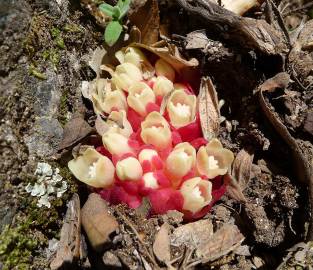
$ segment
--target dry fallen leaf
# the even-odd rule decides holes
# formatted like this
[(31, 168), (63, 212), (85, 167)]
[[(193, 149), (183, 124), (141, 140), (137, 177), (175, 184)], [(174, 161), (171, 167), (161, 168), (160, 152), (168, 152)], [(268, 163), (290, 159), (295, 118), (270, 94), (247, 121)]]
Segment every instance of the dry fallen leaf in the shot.
[(158, 4), (158, 0), (148, 0), (144, 5), (140, 7), (131, 14), (129, 14), (129, 19), (133, 26), (134, 25), (140, 30), (141, 34), (141, 43), (151, 45), (157, 42), (159, 38), (159, 33), (160, 21)]
[(81, 115), (77, 114), (66, 124), (64, 128), (62, 141), (61, 141), (59, 145), (58, 150), (59, 151), (72, 146), (82, 140), (94, 131), (95, 130), (91, 127), (89, 125), (82, 117)]
[(201, 79), (201, 83), (198, 97), (199, 109), (200, 119), (203, 135), (205, 139), (210, 140), (218, 135), (220, 119), (220, 112), (219, 110), (217, 94), (213, 84), (210, 78), (205, 77)]
[(175, 229), (171, 235), (171, 244), (178, 247), (184, 245), (191, 249), (194, 249), (203, 244), (208, 242), (212, 236), (213, 234), (213, 226), (211, 220), (207, 219), (203, 219), (205, 220), (201, 220), (183, 225)]
[(169, 235), (169, 225), (165, 222), (161, 227), (159, 231), (157, 233), (155, 237), (155, 240), (153, 244), (153, 251), (158, 260), (166, 264), (171, 260), (170, 240)]
[(251, 172), (252, 166), (253, 156), (243, 149), (236, 155), (236, 156), (232, 166), (232, 175), (237, 181), (241, 189), (244, 190), (250, 180), (251, 176)]
[(83, 207), (81, 211), (82, 215), (82, 225), (88, 237), (89, 241), (93, 248), (97, 251), (102, 250), (106, 244), (110, 242), (109, 236), (117, 230), (119, 225), (115, 218), (109, 213), (106, 203), (99, 195), (95, 193), (91, 193), (89, 196), (87, 201)]
[(68, 204), (68, 208), (66, 213), (61, 231), (60, 240), (58, 245), (58, 249), (55, 257), (52, 261), (50, 265), (52, 270), (60, 269), (66, 265), (71, 265), (74, 261), (79, 259), (80, 253), (80, 240), (81, 226), (80, 203), (79, 196), (75, 193), (72, 198)]
[(247, 201), (242, 191), (244, 191), (243, 190), (236, 179), (235, 179), (228, 173), (224, 176), (224, 180), (227, 184), (227, 195), (233, 199), (239, 201), (237, 202), (246, 203)]
[(227, 254), (232, 251), (242, 243), (244, 239), (244, 237), (236, 225), (226, 224), (223, 227), (216, 231), (210, 239), (210, 241), (205, 242), (198, 246), (196, 253), (198, 257), (202, 258), (201, 262), (204, 263), (215, 260)]

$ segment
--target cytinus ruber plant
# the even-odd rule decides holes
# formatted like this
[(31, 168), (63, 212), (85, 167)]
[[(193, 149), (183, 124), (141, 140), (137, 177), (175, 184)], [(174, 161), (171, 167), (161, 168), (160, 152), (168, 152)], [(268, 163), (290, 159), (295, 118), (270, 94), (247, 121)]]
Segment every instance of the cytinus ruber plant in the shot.
[(207, 140), (203, 137), (196, 93), (186, 81), (183, 74), (168, 61), (164, 58), (150, 52), (145, 55), (138, 47), (129, 47), (115, 54), (120, 63), (111, 74), (111, 79), (98, 79), (89, 92), (89, 97), (93, 104), (94, 110), (97, 115), (96, 128), (102, 139), (103, 145), (97, 145), (86, 148), (74, 159), (69, 162), (68, 166), (76, 178), (90, 186), (96, 188), (103, 198), (112, 204), (125, 203), (130, 207), (135, 208), (141, 205), (143, 197), (147, 197), (151, 204), (151, 214), (162, 214), (170, 210), (177, 210), (183, 212), (186, 219), (199, 218), (208, 212), (213, 203), (225, 193), (225, 185), (223, 177), (228, 171), (233, 161), (234, 157), (231, 151), (224, 148), (218, 139)]

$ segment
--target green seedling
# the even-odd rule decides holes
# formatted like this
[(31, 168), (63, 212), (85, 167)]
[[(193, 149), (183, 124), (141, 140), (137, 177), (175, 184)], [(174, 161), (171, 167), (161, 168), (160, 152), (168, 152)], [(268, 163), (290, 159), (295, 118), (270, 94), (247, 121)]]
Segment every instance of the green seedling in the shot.
[(108, 16), (112, 17), (112, 20), (106, 27), (104, 35), (104, 39), (108, 46), (112, 46), (116, 43), (120, 36), (122, 32), (123, 27), (122, 26), (122, 20), (128, 12), (131, 0), (119, 0), (115, 6), (110, 5), (106, 3), (101, 4), (99, 7), (100, 11), (107, 15)]

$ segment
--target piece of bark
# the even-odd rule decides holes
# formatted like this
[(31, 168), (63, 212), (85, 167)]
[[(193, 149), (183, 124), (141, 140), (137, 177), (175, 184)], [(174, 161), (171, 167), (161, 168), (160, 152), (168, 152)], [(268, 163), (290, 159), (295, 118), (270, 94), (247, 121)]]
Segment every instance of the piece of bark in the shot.
[(237, 201), (242, 203), (246, 203), (247, 201), (247, 200), (243, 193), (243, 190), (239, 183), (233, 176), (228, 173), (226, 175), (225, 173), (224, 180), (226, 184), (227, 182), (227, 188), (226, 186), (227, 194), (228, 196)]
[(95, 130), (91, 127), (89, 125), (83, 118), (80, 114), (76, 114), (65, 126), (64, 128), (62, 141), (60, 143), (58, 147), (58, 151), (60, 151), (66, 148), (68, 148), (76, 144), (81, 141), (94, 131)]
[(170, 262), (171, 258), (170, 242), (169, 233), (169, 225), (165, 222), (161, 227), (159, 231), (157, 233), (155, 237), (155, 240), (153, 244), (153, 251), (158, 260), (166, 264)]
[(119, 225), (115, 218), (108, 212), (108, 208), (106, 203), (101, 197), (101, 196), (95, 193), (91, 193), (88, 198), (81, 211), (82, 219), (82, 225), (87, 235), (89, 241), (92, 247), (97, 251), (101, 251), (105, 248), (111, 244), (110, 236), (118, 229)]
[(81, 226), (80, 203), (79, 196), (75, 193), (72, 198), (68, 204), (68, 208), (66, 213), (61, 231), (60, 242), (59, 240), (58, 249), (55, 258), (51, 261), (50, 267), (52, 270), (61, 269), (68, 269), (72, 267), (76, 263), (80, 256), (80, 236)]
[(202, 132), (205, 139), (210, 140), (218, 135), (220, 124), (220, 112), (219, 108), (218, 103), (217, 93), (211, 79), (207, 77), (202, 77), (201, 82), (198, 98), (198, 102), (200, 119)]
[(178, 4), (192, 15), (202, 20), (210, 28), (215, 27), (220, 32), (221, 32), (225, 39), (231, 40), (232, 43), (236, 42), (236, 43), (245, 48), (258, 50), (267, 55), (284, 55), (288, 52), (285, 40), (281, 32), (277, 31), (264, 20), (258, 20), (239, 16), (228, 10), (212, 2), (203, 0), (196, 0), (192, 1), (184, 0), (176, 0)]

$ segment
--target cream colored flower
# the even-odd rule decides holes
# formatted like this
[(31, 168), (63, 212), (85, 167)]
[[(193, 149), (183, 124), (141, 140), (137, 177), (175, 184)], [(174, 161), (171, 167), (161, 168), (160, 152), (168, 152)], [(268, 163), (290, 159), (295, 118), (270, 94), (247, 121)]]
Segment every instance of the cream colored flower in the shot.
[(97, 118), (95, 124), (95, 126), (98, 132), (101, 136), (109, 132), (118, 133), (128, 138), (133, 132), (132, 126), (130, 124), (127, 118), (126, 112), (123, 110), (119, 110), (121, 111), (112, 111), (105, 122), (99, 115)]
[(124, 51), (126, 52), (120, 51), (118, 51), (115, 55), (121, 64), (124, 63), (130, 63), (136, 66), (141, 69), (143, 67), (141, 66), (151, 65), (150, 63), (144, 54), (140, 49), (133, 47), (129, 47)]
[(224, 148), (218, 139), (213, 139), (205, 146), (201, 146), (197, 154), (197, 169), (200, 174), (206, 176), (211, 179), (217, 176), (226, 174), (232, 163), (234, 159), (234, 154), (229, 150)]
[(175, 71), (173, 67), (168, 63), (164, 60), (162, 59), (158, 59), (155, 65), (156, 76), (163, 76), (170, 80), (170, 81), (174, 82), (175, 78)]
[(186, 210), (190, 211), (193, 213), (195, 213), (199, 211), (204, 207), (210, 204), (210, 203), (212, 199), (211, 190), (212, 192), (212, 186), (211, 182), (207, 180), (203, 180), (203, 179), (199, 177), (196, 177), (185, 181), (182, 185), (180, 189), (180, 191), (184, 199), (183, 209)]
[(169, 116), (171, 124), (176, 128), (178, 128), (187, 125), (195, 120), (196, 112), (196, 96), (194, 95), (188, 95), (185, 91), (181, 90), (175, 90), (170, 97), (167, 104), (167, 109)]
[(83, 153), (76, 158), (68, 162), (68, 167), (77, 179), (93, 187), (98, 188), (105, 188), (110, 186), (114, 181), (114, 175), (115, 169), (113, 164), (110, 159), (104, 156), (97, 152), (94, 148), (91, 147), (86, 149)]
[(119, 179), (123, 181), (125, 180), (134, 181), (138, 180), (142, 177), (143, 173), (143, 171), (141, 165), (137, 159), (133, 157), (129, 157), (117, 162), (116, 167), (116, 172)]
[(139, 153), (138, 158), (141, 164), (146, 160), (150, 162), (152, 162), (152, 161), (154, 157), (158, 157), (158, 155), (157, 151), (156, 151), (152, 149), (144, 149)]
[(144, 142), (144, 143), (153, 145), (157, 150), (162, 150), (166, 148), (170, 145), (172, 141), (170, 128), (169, 125), (164, 117), (158, 112), (150, 112), (145, 119), (141, 124), (141, 137)]
[(174, 89), (174, 87), (172, 81), (168, 80), (166, 77), (162, 76), (158, 76), (155, 81), (153, 86), (153, 90), (156, 96), (161, 95), (159, 96), (164, 96), (166, 95)]
[(102, 140), (105, 147), (112, 155), (118, 155), (118, 156), (122, 155), (126, 153), (133, 153), (133, 149), (129, 146), (128, 142), (128, 138), (118, 133), (110, 132), (109, 133), (105, 133), (102, 137)]
[(84, 96), (92, 101), (94, 110), (96, 114), (109, 113), (111, 112), (112, 108), (127, 110), (127, 104), (126, 97), (123, 91), (117, 90), (113, 91), (110, 80), (99, 78), (89, 84), (88, 89), (83, 92)]
[(144, 186), (147, 188), (155, 189), (159, 188), (159, 185), (157, 179), (156, 180), (155, 176), (153, 172), (148, 172), (143, 175)]
[(184, 176), (195, 166), (196, 162), (196, 151), (190, 143), (186, 142), (178, 144), (177, 144), (173, 150), (169, 155), (166, 161), (166, 168), (170, 175), (174, 177), (175, 178), (181, 178)]
[(146, 83), (142, 82), (135, 82), (128, 90), (129, 94), (127, 98), (128, 105), (138, 113), (142, 116), (146, 116), (146, 108), (147, 104), (151, 102), (154, 103), (155, 101), (155, 96), (152, 90)]
[(115, 71), (112, 77), (112, 83), (114, 83), (116, 87), (125, 91), (128, 91), (128, 89), (133, 83), (138, 82), (142, 80), (142, 74), (139, 68), (133, 64), (129, 63), (124, 63), (117, 66)]

